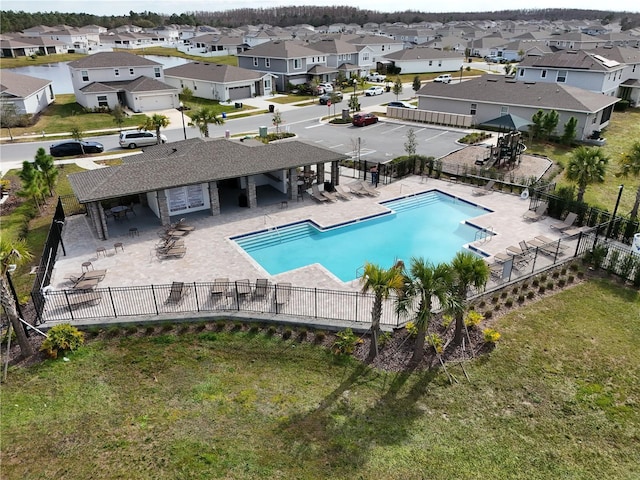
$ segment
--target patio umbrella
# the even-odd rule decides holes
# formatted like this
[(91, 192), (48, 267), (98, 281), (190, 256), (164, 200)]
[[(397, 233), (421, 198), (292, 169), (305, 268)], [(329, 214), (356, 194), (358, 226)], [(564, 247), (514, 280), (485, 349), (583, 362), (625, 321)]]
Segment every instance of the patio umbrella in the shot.
[(485, 122), (483, 122), (479, 125), (487, 126), (496, 127), (510, 131), (520, 130), (521, 128), (534, 124), (531, 121), (515, 115), (511, 114), (506, 114), (501, 116)]

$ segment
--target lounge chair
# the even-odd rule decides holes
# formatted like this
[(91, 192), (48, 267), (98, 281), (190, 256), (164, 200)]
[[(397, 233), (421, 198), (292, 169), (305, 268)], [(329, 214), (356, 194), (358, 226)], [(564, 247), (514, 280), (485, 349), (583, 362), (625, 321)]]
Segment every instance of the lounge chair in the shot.
[(73, 285), (72, 289), (77, 291), (84, 290), (92, 290), (96, 288), (99, 282), (98, 278), (94, 278), (95, 279), (80, 280), (76, 283)]
[(359, 197), (368, 196), (368, 193), (364, 191), (361, 187), (361, 183), (357, 181), (357, 183), (348, 184), (349, 192)]
[(519, 269), (527, 265), (531, 260), (531, 251), (524, 241), (521, 241), (519, 247), (513, 246), (507, 247), (507, 253), (513, 257), (513, 263), (515, 268)]
[(350, 193), (346, 191), (344, 187), (340, 185), (335, 185), (334, 187), (336, 191), (337, 196), (345, 200), (349, 200), (353, 197)]
[(312, 191), (311, 196), (316, 200), (322, 203), (325, 202), (329, 201), (329, 198), (326, 197), (321, 194), (317, 186), (317, 184), (313, 184), (312, 187)]
[(86, 292), (84, 293), (70, 294), (66, 296), (67, 303), (71, 309), (77, 308), (83, 306), (96, 305), (101, 302), (102, 297), (101, 293), (97, 292)]
[(93, 270), (79, 274), (72, 274), (65, 277), (65, 278), (70, 280), (73, 284), (77, 284), (80, 281), (85, 280), (96, 279), (99, 281), (103, 280), (108, 270), (104, 269), (102, 270)]
[(337, 202), (338, 200), (338, 196), (337, 194), (333, 192), (329, 192), (325, 190), (321, 191), (320, 190), (320, 194), (328, 199), (333, 202)]
[(289, 300), (292, 292), (292, 286), (290, 282), (286, 282), (276, 284), (275, 289), (275, 303), (278, 305), (282, 305), (286, 304)]
[(546, 202), (541, 202), (538, 206), (534, 211), (529, 210), (523, 215), (523, 219), (535, 222), (541, 219), (545, 216), (548, 205)]
[(375, 189), (370, 187), (368, 183), (365, 181), (361, 181), (360, 184), (362, 190), (367, 194), (371, 196), (377, 196), (381, 193), (379, 191)]
[(477, 196), (478, 195), (485, 195), (491, 193), (492, 190), (495, 183), (495, 181), (494, 180), (490, 180), (487, 184), (480, 188), (472, 190), (472, 194)]
[(168, 296), (165, 302), (167, 304), (179, 304), (188, 293), (188, 288), (184, 282), (173, 282)]
[(229, 291), (229, 278), (218, 278), (214, 280), (214, 283), (211, 289), (211, 294), (215, 296), (216, 295), (221, 295), (225, 296)]
[(165, 258), (173, 257), (177, 258), (181, 258), (185, 256), (187, 251), (185, 246), (177, 246), (164, 250), (158, 250), (156, 253), (158, 258), (162, 259)]
[(185, 218), (181, 218), (173, 227), (174, 230), (177, 230), (186, 232), (190, 232), (195, 230), (195, 227), (189, 225), (185, 222)]
[(266, 279), (257, 279), (256, 282), (254, 296), (260, 298), (264, 298), (267, 294), (269, 290), (269, 281)]
[(511, 272), (514, 266), (514, 261), (513, 256), (507, 260), (503, 262), (497, 263), (489, 263), (490, 273), (492, 278), (494, 278), (498, 281), (502, 281), (510, 279)]
[(245, 296), (251, 294), (251, 290), (252, 292), (250, 281), (247, 279), (243, 279), (235, 282), (236, 291), (239, 297), (240, 296)]
[(558, 230), (562, 232), (566, 230), (571, 228), (577, 219), (577, 214), (571, 211), (565, 218), (563, 222), (557, 222), (549, 226), (552, 228)]
[(555, 257), (557, 255), (564, 255), (567, 246), (560, 243), (560, 241), (554, 241), (543, 236), (539, 236), (531, 240), (526, 242), (531, 248), (535, 248), (542, 253)]

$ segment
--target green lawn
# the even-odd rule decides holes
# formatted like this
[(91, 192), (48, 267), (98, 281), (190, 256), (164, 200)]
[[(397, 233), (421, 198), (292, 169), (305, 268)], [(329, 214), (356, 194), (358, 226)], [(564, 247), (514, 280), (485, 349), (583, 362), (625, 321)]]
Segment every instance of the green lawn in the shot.
[(87, 56), (84, 54), (53, 54), (55, 55), (38, 56), (34, 59), (30, 57), (6, 58), (2, 58), (0, 64), (0, 68), (16, 68), (25, 67), (63, 62), (68, 62), (80, 59)]
[[(60, 359), (24, 369), (11, 369), (3, 389), (2, 448), (3, 478), (24, 480), (40, 478), (147, 479), (426, 479), (604, 479), (630, 480), (639, 478), (640, 384), (640, 299), (638, 293), (606, 281), (593, 280), (499, 318), (495, 327), (504, 335), (495, 351), (466, 365), (471, 381), (450, 385), (440, 372), (397, 374), (371, 370), (352, 361), (336, 362), (326, 351), (306, 343), (269, 338), (265, 330), (228, 333), (156, 329), (155, 333), (109, 330), (69, 357), (69, 363)], [(463, 381), (460, 366), (449, 367)]]

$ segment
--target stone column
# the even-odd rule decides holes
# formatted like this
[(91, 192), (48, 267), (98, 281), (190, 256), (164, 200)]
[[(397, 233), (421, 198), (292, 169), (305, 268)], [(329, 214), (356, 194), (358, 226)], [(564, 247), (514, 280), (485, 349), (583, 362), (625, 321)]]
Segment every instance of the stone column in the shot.
[(315, 165), (317, 170), (316, 175), (316, 180), (319, 185), (324, 183), (325, 173), (324, 163), (319, 163)]
[(219, 192), (216, 181), (208, 183), (208, 187), (210, 206), (210, 211), (213, 216), (220, 215), (220, 203)]
[(163, 190), (158, 190), (157, 193), (158, 208), (159, 212), (161, 225), (170, 225), (170, 216), (167, 198), (166, 192), (163, 188)]
[(254, 176), (245, 176), (247, 186), (246, 188), (246, 192), (248, 203), (248, 208), (253, 208), (257, 207), (257, 195), (255, 181)]
[(87, 210), (92, 224), (94, 228), (98, 238), (102, 240), (107, 240), (109, 237), (108, 232), (108, 228), (106, 224), (106, 218), (103, 210), (98, 202), (90, 202), (87, 206)]
[(331, 181), (333, 185), (339, 185), (339, 180), (340, 174), (339, 176), (340, 168), (339, 161), (334, 161), (332, 162), (331, 163), (331, 170), (330, 175), (331, 177)]
[(287, 188), (288, 190), (287, 195), (288, 199), (292, 200), (296, 198), (298, 190), (297, 177), (297, 169), (291, 168), (288, 172), (288, 177), (289, 175)]

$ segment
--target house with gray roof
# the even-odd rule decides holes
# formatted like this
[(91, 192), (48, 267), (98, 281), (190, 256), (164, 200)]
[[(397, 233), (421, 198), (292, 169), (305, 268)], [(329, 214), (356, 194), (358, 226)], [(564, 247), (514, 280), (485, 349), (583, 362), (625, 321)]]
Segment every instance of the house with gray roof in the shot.
[(348, 79), (351, 73), (358, 73), (359, 69), (358, 64), (358, 48), (354, 45), (338, 38), (332, 37), (324, 38), (318, 41), (307, 44), (310, 48), (326, 54), (326, 66), (337, 71), (341, 71)]
[(4, 35), (0, 36), (0, 53), (2, 58), (15, 58), (36, 55), (48, 55), (62, 53), (66, 53), (69, 47), (64, 42), (56, 40), (52, 40), (45, 37), (19, 35), (15, 33), (10, 35)]
[(297, 200), (301, 194), (301, 176), (322, 184), (325, 179), (325, 165), (330, 164), (330, 179), (336, 185), (339, 181), (339, 162), (347, 157), (331, 150), (297, 141), (289, 141), (267, 144), (207, 138), (196, 138), (145, 148), (142, 154), (123, 158), (123, 164), (69, 175), (69, 180), (78, 201), (86, 206), (90, 222), (99, 239), (109, 239), (109, 229), (103, 209), (114, 202), (130, 201), (134, 198), (157, 217), (160, 225), (170, 224), (172, 218), (199, 211), (208, 211), (213, 215), (221, 215), (230, 205), (253, 208), (262, 204), (275, 193), (279, 193), (281, 201)]
[(192, 62), (165, 70), (165, 83), (181, 90), (186, 87), (190, 89), (195, 97), (205, 98), (220, 101), (245, 99), (272, 93), (273, 75), (229, 65), (225, 65), (206, 62)]
[(33, 115), (39, 113), (55, 100), (55, 96), (52, 87), (52, 81), (19, 74), (4, 70), (0, 78), (0, 102), (3, 106), (6, 104), (13, 104), (16, 114), (29, 114)]
[(235, 36), (233, 37), (216, 34), (203, 34), (185, 41), (185, 45), (178, 50), (193, 55), (209, 57), (232, 55), (243, 52), (249, 48), (242, 36)]
[(112, 109), (117, 105), (122, 105), (129, 108), (135, 112), (143, 112), (175, 108), (179, 106), (178, 89), (164, 82), (163, 64), (132, 54), (124, 52), (104, 52), (94, 54), (69, 63), (68, 65), (77, 102), (86, 108), (91, 109), (104, 107)]
[(428, 47), (419, 46), (417, 47), (403, 50), (386, 55), (382, 58), (391, 62), (397, 68), (401, 68), (400, 73), (406, 74), (411, 73), (438, 72), (446, 72), (459, 71), (463, 65), (464, 59), (462, 52), (448, 51), (439, 50)]
[(460, 83), (448, 84), (430, 82), (426, 84), (417, 92), (419, 109), (472, 116), (473, 124), (477, 125), (506, 114), (513, 114), (529, 120), (539, 110), (547, 111), (555, 110), (559, 115), (559, 122), (555, 134), (561, 135), (565, 124), (574, 116), (577, 120), (576, 140), (586, 140), (593, 131), (600, 130), (608, 126), (614, 105), (619, 99), (564, 84), (557, 84), (541, 82), (525, 82), (498, 76), (485, 76)]

